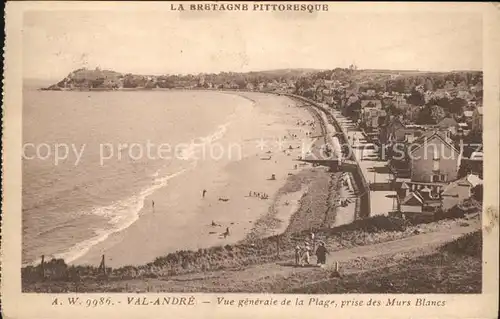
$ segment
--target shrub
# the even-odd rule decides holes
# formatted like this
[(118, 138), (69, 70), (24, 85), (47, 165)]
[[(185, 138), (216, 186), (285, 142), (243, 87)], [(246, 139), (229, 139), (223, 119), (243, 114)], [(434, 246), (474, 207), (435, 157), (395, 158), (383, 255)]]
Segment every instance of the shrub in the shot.
[(401, 218), (396, 217), (379, 215), (380, 216), (376, 216), (357, 220), (350, 224), (340, 226), (332, 229), (331, 232), (336, 233), (348, 231), (365, 231), (369, 233), (374, 233), (384, 231), (404, 231), (406, 227), (410, 225), (410, 222)]
[(443, 246), (442, 249), (444, 252), (448, 252), (461, 255), (467, 255), (477, 257), (482, 257), (482, 232), (483, 231), (479, 230), (474, 232), (469, 233)]

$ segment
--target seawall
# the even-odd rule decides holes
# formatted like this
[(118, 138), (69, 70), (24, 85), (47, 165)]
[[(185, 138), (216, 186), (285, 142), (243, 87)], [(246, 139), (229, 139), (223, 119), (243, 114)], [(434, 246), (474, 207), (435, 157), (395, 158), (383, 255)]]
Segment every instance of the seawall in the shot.
[(339, 140), (342, 145), (348, 145), (350, 155), (348, 159), (354, 161), (356, 164), (356, 169), (352, 173), (354, 180), (355, 191), (359, 194), (356, 203), (356, 219), (369, 217), (371, 208), (370, 203), (370, 193), (368, 184), (362, 172), (357, 158), (356, 157), (351, 145), (348, 143), (348, 139), (346, 133), (342, 129), (338, 122), (328, 109), (318, 103), (304, 97), (286, 93), (279, 93), (283, 95), (300, 100), (313, 106), (323, 112), (324, 112), (330, 122), (338, 133), (341, 133), (338, 136)]

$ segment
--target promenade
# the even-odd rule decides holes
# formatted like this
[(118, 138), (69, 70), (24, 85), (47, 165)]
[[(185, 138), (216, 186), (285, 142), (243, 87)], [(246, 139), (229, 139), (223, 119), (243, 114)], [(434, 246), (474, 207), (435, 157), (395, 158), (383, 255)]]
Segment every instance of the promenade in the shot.
[[(353, 186), (355, 183), (351, 172), (345, 172), (342, 177), (341, 185), (338, 191), (338, 198), (335, 198), (335, 222), (328, 226), (335, 227), (351, 223), (356, 219), (356, 211), (360, 209), (358, 196)], [(335, 126), (329, 121), (328, 117), (332, 115), (328, 107), (314, 102), (300, 96), (292, 95), (288, 94), (287, 96), (303, 102), (310, 106), (312, 111), (313, 111), (322, 125), (322, 128), (326, 144), (333, 145), (332, 138), (336, 132)], [(343, 200), (348, 199), (347, 204), (344, 206), (340, 205), (339, 200)], [(319, 159), (322, 156), (318, 156)]]
[(396, 192), (390, 189), (390, 183), (393, 178), (387, 167), (387, 162), (379, 159), (374, 149), (370, 148), (371, 143), (368, 143), (362, 131), (349, 119), (343, 116), (340, 111), (333, 109), (332, 113), (348, 137), (351, 146), (359, 163), (362, 172), (366, 180), (370, 185), (370, 194), (371, 212), (370, 216), (381, 215), (386, 215), (390, 212), (396, 209)]

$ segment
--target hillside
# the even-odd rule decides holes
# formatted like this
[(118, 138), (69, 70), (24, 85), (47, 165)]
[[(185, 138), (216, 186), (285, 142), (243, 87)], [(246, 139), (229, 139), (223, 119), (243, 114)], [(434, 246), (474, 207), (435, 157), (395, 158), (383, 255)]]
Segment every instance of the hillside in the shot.
[(179, 75), (149, 75), (127, 74), (109, 70), (103, 70), (98, 68), (91, 70), (83, 68), (74, 71), (56, 84), (50, 86), (45, 90), (109, 90), (133, 88), (193, 88), (236, 89), (271, 89), (296, 87), (298, 82), (311, 81), (322, 80), (327, 81), (336, 80), (343, 84), (354, 83), (361, 89), (372, 88), (378, 90), (408, 91), (416, 85), (425, 84), (431, 88), (441, 88), (449, 81), (458, 83), (463, 82), (474, 85), (482, 80), (482, 74), (478, 71), (442, 72), (432, 72), (413, 70), (360, 70), (353, 68), (339, 68), (328, 70), (309, 69), (305, 68), (256, 71), (242, 73), (238, 72), (222, 72), (217, 74)]

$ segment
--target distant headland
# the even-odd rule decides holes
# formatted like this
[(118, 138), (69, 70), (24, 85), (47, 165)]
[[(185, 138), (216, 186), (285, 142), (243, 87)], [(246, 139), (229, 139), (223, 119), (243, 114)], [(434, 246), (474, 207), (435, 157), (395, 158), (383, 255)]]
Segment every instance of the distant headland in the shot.
[(355, 65), (351, 65), (347, 68), (338, 68), (327, 70), (298, 68), (257, 71), (241, 73), (235, 72), (206, 73), (182, 75), (143, 75), (119, 72), (97, 68), (93, 69), (81, 68), (73, 71), (60, 81), (40, 90), (67, 91), (102, 91), (125, 90), (180, 89), (244, 90), (249, 91), (288, 93), (296, 94), (320, 100), (330, 97), (327, 103), (332, 104), (336, 94), (345, 98), (351, 95), (357, 95), (363, 92), (375, 92), (379, 95), (392, 93), (409, 94), (416, 90), (421, 91), (433, 92), (443, 90), (454, 96), (460, 93), (469, 92), (482, 93), (482, 71), (464, 71), (434, 72), (414, 70), (386, 70), (358, 69)]

